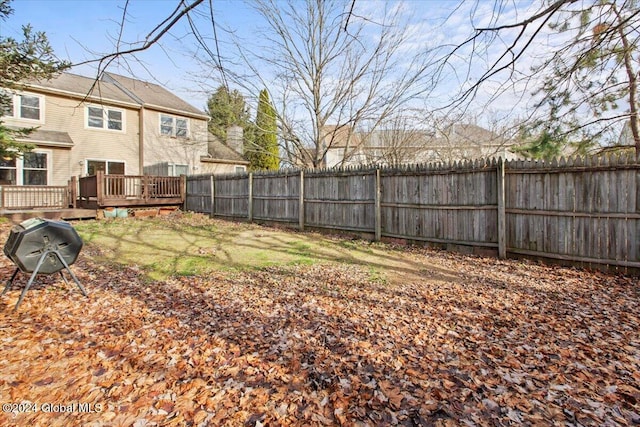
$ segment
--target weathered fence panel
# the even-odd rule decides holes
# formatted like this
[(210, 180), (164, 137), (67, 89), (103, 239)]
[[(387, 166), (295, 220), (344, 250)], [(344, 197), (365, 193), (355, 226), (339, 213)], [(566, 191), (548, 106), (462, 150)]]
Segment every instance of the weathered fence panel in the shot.
[(220, 216), (232, 218), (248, 218), (249, 212), (249, 206), (250, 176), (243, 174), (235, 174), (231, 175), (216, 176), (214, 182), (214, 192), (213, 190), (214, 204), (213, 209), (211, 213), (216, 216)]
[(455, 168), (441, 166), (404, 168), (395, 170), (383, 170), (381, 175), (382, 197), (381, 203), (382, 215), (382, 236), (438, 243), (447, 243), (486, 247), (498, 247), (497, 216), (497, 183), (496, 164), (477, 163)]
[(253, 219), (294, 223), (298, 223), (300, 214), (299, 209), (301, 175), (298, 171), (272, 174), (252, 174), (252, 196), (253, 200), (252, 207), (253, 210), (252, 215)]
[(425, 165), (395, 168), (366, 168), (339, 170), (293, 171), (189, 178), (187, 186), (187, 209), (221, 216), (298, 224), (299, 228), (311, 227), (371, 233), (378, 239), (385, 237), (486, 249), (500, 256), (532, 256), (566, 261), (640, 269), (640, 163), (633, 157), (614, 157), (601, 159), (581, 158), (548, 162), (518, 161), (480, 161), (438, 165)]
[(305, 226), (362, 232), (375, 232), (375, 212), (376, 174), (375, 168), (366, 170), (351, 170), (340, 172), (333, 171), (307, 172), (304, 178), (304, 222)]
[(195, 175), (187, 177), (186, 188), (185, 209), (189, 211), (210, 213), (212, 206), (212, 184), (213, 180), (210, 175)]
[(638, 182), (640, 178), (640, 166), (634, 159), (613, 157), (601, 159), (594, 158), (576, 159), (547, 162), (517, 161), (507, 162), (506, 177), (506, 224), (508, 253), (625, 267), (640, 267), (638, 248), (640, 233), (640, 215), (638, 203)]

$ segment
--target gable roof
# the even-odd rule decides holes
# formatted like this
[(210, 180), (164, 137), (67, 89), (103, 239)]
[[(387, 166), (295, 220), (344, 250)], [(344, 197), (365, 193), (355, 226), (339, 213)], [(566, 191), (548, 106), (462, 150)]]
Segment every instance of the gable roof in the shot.
[(91, 101), (104, 101), (138, 107), (144, 106), (151, 109), (184, 115), (208, 120), (208, 115), (159, 85), (111, 73), (104, 73), (100, 79), (64, 72), (49, 80), (40, 79), (25, 81), (26, 89), (41, 90), (56, 93), (64, 94)]
[(119, 75), (105, 72), (102, 77), (102, 81), (109, 82), (114, 84), (138, 103), (150, 108), (184, 112), (208, 118), (205, 113), (188, 103), (160, 85)]
[(210, 133), (208, 135), (209, 140), (208, 147), (209, 157), (202, 157), (200, 161), (209, 162), (219, 162), (221, 161), (234, 163), (242, 165), (248, 165), (249, 161), (245, 160), (242, 155), (231, 148), (214, 135)]
[(40, 79), (30, 79), (25, 82), (27, 89), (43, 89), (49, 91), (70, 95), (91, 100), (98, 99), (119, 103), (132, 104), (137, 104), (133, 99), (112, 83), (105, 81), (65, 72), (60, 74), (54, 78), (48, 80)]

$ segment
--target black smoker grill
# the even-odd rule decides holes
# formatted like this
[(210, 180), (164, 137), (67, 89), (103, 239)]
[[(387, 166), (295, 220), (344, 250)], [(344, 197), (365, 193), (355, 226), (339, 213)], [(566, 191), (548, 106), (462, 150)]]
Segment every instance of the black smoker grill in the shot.
[(13, 311), (17, 310), (29, 288), (38, 274), (53, 274), (59, 272), (66, 284), (69, 284), (62, 271), (65, 268), (69, 273), (83, 294), (88, 295), (69, 266), (75, 262), (82, 247), (83, 242), (73, 227), (67, 222), (47, 220), (39, 218), (27, 220), (12, 228), (10, 235), (4, 247), (4, 254), (16, 264), (17, 268), (6, 285), (1, 295), (6, 294), (18, 272), (31, 273), (31, 277), (22, 292)]

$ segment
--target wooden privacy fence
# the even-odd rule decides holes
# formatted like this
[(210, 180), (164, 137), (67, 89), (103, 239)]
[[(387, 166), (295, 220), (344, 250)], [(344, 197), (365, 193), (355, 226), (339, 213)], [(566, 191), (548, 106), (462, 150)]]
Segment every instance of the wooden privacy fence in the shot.
[(296, 225), (301, 229), (308, 227), (371, 233), (374, 239), (391, 238), (427, 242), (447, 247), (465, 247), (494, 252), (501, 257), (521, 255), (575, 262), (634, 268), (640, 268), (640, 164), (632, 157), (562, 159), (548, 162), (487, 160), (449, 164), (380, 168), (365, 167), (345, 170), (282, 171), (267, 173), (192, 176), (187, 178), (185, 209), (228, 218), (282, 222)]

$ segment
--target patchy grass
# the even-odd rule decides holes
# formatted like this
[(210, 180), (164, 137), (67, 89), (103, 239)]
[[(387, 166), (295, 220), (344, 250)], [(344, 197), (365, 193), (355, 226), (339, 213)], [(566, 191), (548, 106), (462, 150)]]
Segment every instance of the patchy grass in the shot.
[[(121, 219), (79, 222), (75, 227), (85, 242), (94, 248), (96, 261), (136, 266), (146, 272), (149, 280), (164, 280), (173, 276), (191, 276), (210, 273), (216, 271), (243, 271), (278, 265), (311, 265), (324, 262), (376, 265), (401, 262), (399, 253), (389, 257), (390, 251), (374, 251), (369, 243), (364, 241), (350, 241), (346, 244), (338, 239), (314, 233), (298, 233), (250, 224), (235, 224), (217, 220), (209, 220), (189, 214), (182, 216), (160, 217), (141, 220)], [(384, 273), (379, 268), (374, 275), (382, 281)]]
[[(192, 214), (180, 217), (76, 223), (87, 243), (73, 269), (90, 294), (87, 299), (57, 275), (39, 276), (17, 313), (11, 312), (28, 277), (19, 275), (15, 285), (0, 301), (0, 399), (6, 406), (0, 416), (1, 426), (256, 426), (385, 425), (424, 426), (476, 425), (480, 426), (539, 425), (576, 426), (631, 425), (640, 423), (640, 344), (637, 279), (579, 270), (354, 241), (343, 246), (338, 238), (218, 221)], [(15, 266), (3, 258), (0, 271), (8, 279)], [(9, 226), (0, 227), (5, 238)]]

